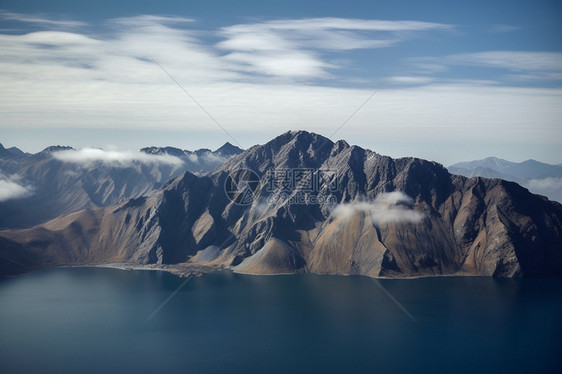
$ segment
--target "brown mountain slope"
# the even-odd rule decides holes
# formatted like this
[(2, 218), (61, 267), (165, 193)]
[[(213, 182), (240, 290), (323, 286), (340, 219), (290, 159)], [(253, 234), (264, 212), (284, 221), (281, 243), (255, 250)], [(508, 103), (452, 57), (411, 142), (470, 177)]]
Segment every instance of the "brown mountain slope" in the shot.
[[(505, 277), (524, 276), (562, 276), (562, 206), (529, 192), (515, 183), (497, 179), (467, 178), (450, 174), (440, 164), (413, 158), (392, 159), (341, 141), (334, 143), (323, 137), (305, 132), (288, 132), (263, 145), (254, 147), (231, 159), (210, 175), (201, 177), (188, 173), (169, 183), (151, 199), (138, 199), (119, 206), (92, 211), (82, 211), (31, 229), (0, 232), (0, 271), (5, 274), (25, 271), (33, 268), (75, 264), (122, 262), (137, 264), (183, 264), (187, 266), (228, 266), (237, 271), (258, 274), (301, 272), (399, 277), (451, 274), (479, 275)], [(249, 189), (254, 199), (247, 205), (239, 205), (230, 200), (225, 190), (232, 172), (244, 168), (253, 170), (260, 181)], [(309, 185), (306, 179), (290, 186), (275, 180), (278, 174), (283, 176), (296, 170), (304, 171), (315, 181)]]

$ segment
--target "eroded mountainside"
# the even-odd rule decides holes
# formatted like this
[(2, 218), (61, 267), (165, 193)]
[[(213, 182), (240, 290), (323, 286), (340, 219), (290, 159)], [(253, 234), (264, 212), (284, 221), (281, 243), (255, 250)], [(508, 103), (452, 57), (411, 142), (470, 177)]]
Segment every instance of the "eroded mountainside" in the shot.
[[(42, 267), (119, 262), (133, 264), (179, 264), (187, 269), (230, 267), (237, 271), (258, 274), (304, 272), (399, 277), (449, 274), (509, 277), (562, 275), (562, 205), (534, 194), (517, 184), (498, 179), (468, 178), (450, 174), (441, 164), (413, 158), (394, 159), (339, 141), (335, 143), (319, 135), (300, 131), (286, 133), (263, 145), (255, 146), (229, 160), (210, 174), (198, 176), (188, 172), (165, 185), (152, 197), (134, 199), (116, 206), (74, 213), (33, 228), (0, 232), (0, 271), (5, 275)], [(250, 169), (257, 179), (232, 180), (232, 176), (244, 169)]]
[[(9, 177), (26, 186), (31, 192), (23, 197), (0, 202), (0, 228), (23, 228), (39, 224), (56, 217), (84, 209), (93, 209), (121, 203), (129, 199), (148, 195), (170, 179), (182, 175), (185, 171), (198, 172), (207, 172), (216, 168), (229, 158), (243, 151), (228, 143), (215, 151), (204, 149), (192, 152), (170, 147), (151, 147), (142, 149), (140, 155), (145, 154), (151, 156), (140, 158), (133, 154), (120, 154), (116, 152), (97, 150), (99, 154), (92, 154), (92, 150), (74, 150), (69, 147), (52, 146), (36, 154), (27, 154), (14, 147), (5, 150), (0, 143), (0, 177)], [(130, 158), (123, 160), (123, 155)]]

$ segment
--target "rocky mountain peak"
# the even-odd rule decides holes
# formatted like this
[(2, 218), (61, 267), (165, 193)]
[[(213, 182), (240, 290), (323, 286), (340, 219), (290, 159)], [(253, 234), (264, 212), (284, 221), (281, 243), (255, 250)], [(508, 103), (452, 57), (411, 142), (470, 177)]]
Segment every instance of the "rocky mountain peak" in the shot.
[(141, 152), (148, 154), (157, 155), (167, 154), (172, 156), (181, 157), (185, 156), (185, 152), (182, 150), (178, 148), (168, 146), (166, 147), (160, 147), (153, 146), (149, 147), (141, 148), (140, 151)]
[(213, 152), (224, 157), (228, 157), (236, 155), (242, 153), (244, 150), (236, 146), (235, 146), (229, 142), (227, 142), (222, 146)]
[(340, 153), (345, 149), (350, 147), (348, 143), (344, 140), (339, 140), (332, 146), (331, 156), (335, 156), (335, 155)]
[(9, 158), (13, 158), (25, 156), (25, 152), (22, 151), (16, 147), (5, 148), (1, 143), (0, 145), (0, 157)]
[(41, 153), (50, 153), (67, 150), (72, 150), (75, 148), (68, 146), (63, 146), (57, 145), (55, 146), (51, 146), (47, 147), (40, 152)]
[(289, 131), (278, 136), (265, 144), (252, 147), (247, 150), (238, 156), (233, 158), (225, 163), (218, 171), (224, 171), (243, 168), (248, 168), (258, 172), (264, 172), (269, 169), (274, 168), (280, 169), (285, 168), (317, 168), (321, 166), (325, 160), (329, 157), (333, 147), (333, 142), (327, 138), (321, 135), (300, 130), (302, 131)]

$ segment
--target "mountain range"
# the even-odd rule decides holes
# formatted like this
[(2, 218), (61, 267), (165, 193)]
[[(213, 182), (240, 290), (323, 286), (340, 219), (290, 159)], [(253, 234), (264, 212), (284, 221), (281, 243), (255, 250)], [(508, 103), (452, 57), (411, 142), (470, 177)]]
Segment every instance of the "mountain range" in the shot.
[(489, 157), (484, 159), (467, 162), (462, 162), (449, 166), (448, 169), (451, 173), (472, 177), (498, 178), (516, 182), (527, 188), (534, 193), (544, 195), (551, 199), (562, 203), (562, 165), (552, 165), (544, 163), (531, 159), (520, 163), (516, 163), (494, 157)]
[(136, 153), (128, 152), (106, 151), (99, 149), (82, 149), (78, 150), (64, 146), (51, 146), (36, 154), (25, 153), (15, 147), (6, 149), (0, 143), (0, 175), (1, 179), (26, 189), (30, 193), (24, 193), (20, 198), (0, 200), (0, 228), (24, 228), (45, 222), (56, 217), (84, 209), (92, 209), (117, 204), (132, 198), (149, 195), (166, 181), (187, 171), (200, 173), (210, 171), (223, 163), (227, 159), (243, 151), (227, 142), (215, 152), (204, 148), (193, 152), (170, 147), (156, 147), (144, 148)]
[(295, 273), (354, 274), (378, 277), (402, 277), (448, 275), (470, 275), (506, 277), (562, 276), (562, 205), (530, 192), (516, 183), (504, 180), (454, 175), (438, 163), (415, 158), (394, 159), (363, 148), (304, 131), (292, 131), (281, 135), (263, 145), (256, 145), (222, 163), (217, 169), (197, 175), (188, 171), (164, 184), (149, 196), (136, 197), (119, 204), (75, 212), (34, 227), (0, 231), (0, 274), (14, 274), (40, 268), (60, 266), (118, 264), (125, 266), (149, 266), (186, 274), (229, 268), (238, 272), (257, 274)]

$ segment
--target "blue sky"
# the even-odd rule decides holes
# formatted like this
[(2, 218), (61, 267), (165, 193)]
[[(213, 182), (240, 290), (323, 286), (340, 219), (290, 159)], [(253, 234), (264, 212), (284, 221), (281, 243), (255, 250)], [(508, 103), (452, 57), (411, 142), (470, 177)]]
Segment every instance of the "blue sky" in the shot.
[[(287, 130), (304, 129), (359, 145), (393, 157), (418, 156), (448, 164), (492, 155), (516, 161), (532, 158), (551, 163), (562, 163), (562, 7), (556, 1), (394, 1), (390, 2), (360, 1), (293, 1), (275, 2), (253, 1), (100, 1), (96, 2), (3, 0), (0, 11), (0, 143), (33, 152), (52, 144), (129, 149), (152, 145), (171, 145), (186, 149), (205, 147), (216, 148), (228, 140), (244, 148), (266, 141)], [(231, 136), (225, 133), (173, 80), (187, 90)]]

